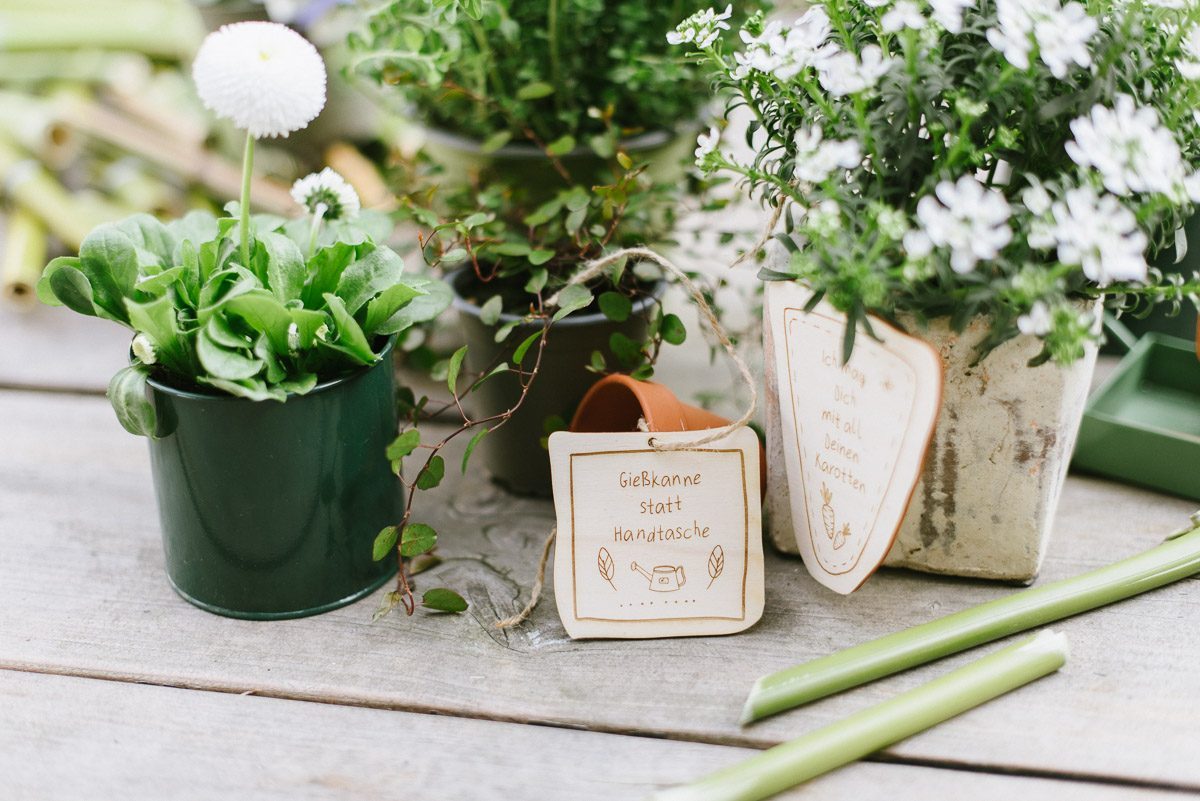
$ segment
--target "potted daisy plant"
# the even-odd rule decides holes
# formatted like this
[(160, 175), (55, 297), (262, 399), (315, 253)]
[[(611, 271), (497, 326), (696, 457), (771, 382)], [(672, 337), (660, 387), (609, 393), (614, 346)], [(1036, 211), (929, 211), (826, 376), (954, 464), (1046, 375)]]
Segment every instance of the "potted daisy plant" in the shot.
[[(792, 23), (752, 16), (740, 30), (741, 45), (732, 51), (711, 31), (726, 24), (722, 15), (698, 14), (682, 22), (676, 35), (752, 115), (753, 159), (734, 159), (709, 142), (701, 149), (702, 168), (734, 172), (782, 214), (786, 231), (760, 275), (769, 285), (796, 281), (809, 290), (813, 307), (823, 299), (845, 315), (843, 359), (850, 359), (856, 336), (871, 336), (871, 319), (882, 319), (931, 343), (942, 357), (945, 387), (936, 433), (888, 563), (946, 573), (1029, 581), (1039, 570), (1101, 340), (1100, 305), (1196, 303), (1200, 285), (1197, 275), (1165, 276), (1146, 261), (1176, 242), (1200, 195), (1200, 5), (1142, 0), (867, 0), (822, 0)], [(774, 379), (768, 374), (770, 450), (774, 456), (767, 508), (777, 544), (793, 552)]]
[(209, 109), (246, 131), (243, 193), (222, 218), (198, 211), (165, 224), (144, 214), (95, 228), (83, 241), (78, 256), (54, 259), (37, 287), (42, 300), (131, 328), (131, 365), (114, 376), (107, 393), (122, 426), (148, 439), (170, 583), (184, 598), (209, 611), (236, 617), (263, 619), (294, 617), (333, 609), (372, 592), (394, 573), (395, 563), (372, 560), (372, 542), (379, 529), (396, 519), (403, 504), (402, 489), (385, 453), (398, 428), (391, 353), (396, 334), (441, 312), (447, 299), (424, 291), (430, 281), (406, 276), (400, 257), (383, 243), (391, 225), (384, 216), (361, 210), (354, 189), (329, 169), (302, 179), (292, 189), (302, 215), (294, 219), (251, 214), (250, 183), (256, 139), (279, 137), (305, 127), (324, 106), (326, 72), (320, 55), (299, 33), (265, 21), (225, 26), (205, 39), (192, 68), (199, 96)]

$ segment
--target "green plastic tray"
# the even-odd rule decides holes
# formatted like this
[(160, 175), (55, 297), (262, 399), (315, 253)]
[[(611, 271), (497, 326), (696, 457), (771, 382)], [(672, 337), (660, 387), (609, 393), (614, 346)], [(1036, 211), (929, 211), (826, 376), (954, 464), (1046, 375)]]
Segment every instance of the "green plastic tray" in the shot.
[(1200, 500), (1200, 365), (1193, 342), (1152, 332), (1137, 342), (1108, 379), (1088, 401), (1072, 463), (1076, 469)]

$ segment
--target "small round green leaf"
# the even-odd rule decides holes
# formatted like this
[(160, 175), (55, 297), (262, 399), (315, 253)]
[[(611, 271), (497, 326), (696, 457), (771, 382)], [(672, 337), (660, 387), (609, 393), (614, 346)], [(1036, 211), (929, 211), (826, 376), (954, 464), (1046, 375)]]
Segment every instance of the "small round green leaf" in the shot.
[(422, 599), (422, 606), (435, 611), (454, 613), (460, 613), (468, 609), (468, 604), (457, 592), (444, 588), (435, 588), (424, 593)]
[(401, 546), (401, 554), (406, 557), (413, 557), (432, 550), (436, 546), (437, 538), (437, 532), (431, 527), (424, 524), (411, 524), (404, 527), (400, 538)]
[(399, 534), (398, 529), (394, 526), (387, 526), (380, 531), (374, 541), (373, 548), (373, 561), (380, 561), (386, 557), (395, 547)]

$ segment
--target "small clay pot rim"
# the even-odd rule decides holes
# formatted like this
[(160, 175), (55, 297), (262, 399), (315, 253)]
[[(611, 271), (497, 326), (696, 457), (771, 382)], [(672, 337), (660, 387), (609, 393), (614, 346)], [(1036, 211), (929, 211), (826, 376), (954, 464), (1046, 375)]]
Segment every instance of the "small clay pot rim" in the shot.
[(623, 374), (613, 374), (604, 377), (589, 390), (581, 401), (571, 422), (571, 430), (577, 430), (584, 425), (588, 431), (602, 430), (599, 421), (603, 421), (615, 401), (622, 395), (630, 396), (635, 400), (650, 432), (687, 431), (684, 405), (670, 389), (661, 384), (639, 381)]

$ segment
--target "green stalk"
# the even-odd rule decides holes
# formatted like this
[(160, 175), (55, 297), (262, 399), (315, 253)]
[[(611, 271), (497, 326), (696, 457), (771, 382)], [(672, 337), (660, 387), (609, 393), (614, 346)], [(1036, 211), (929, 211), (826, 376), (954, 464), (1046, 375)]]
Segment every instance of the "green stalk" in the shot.
[(250, 223), (250, 201), (254, 155), (254, 138), (252, 134), (247, 133), (243, 162), (242, 175), (242, 184), (240, 200), (240, 239), (242, 266), (251, 270), (249, 237)]
[(1053, 672), (1066, 663), (1066, 636), (1046, 630), (893, 698), (793, 740), (774, 747), (739, 764), (717, 772), (697, 782), (654, 795), (651, 801), (758, 801), (864, 757)]
[(991, 641), (1100, 607), (1165, 585), (1200, 572), (1200, 513), (1196, 514), (1190, 529), (1147, 551), (1089, 573), (1023, 591), (760, 678), (752, 688), (744, 709), (742, 723), (747, 723)]
[(83, 48), (136, 51), (152, 56), (185, 60), (193, 55), (205, 32), (197, 10), (185, 2), (154, 0), (87, 0), (87, 2), (70, 2), (4, 5), (0, 9), (0, 51), (15, 51), (59, 49), (67, 51)]

